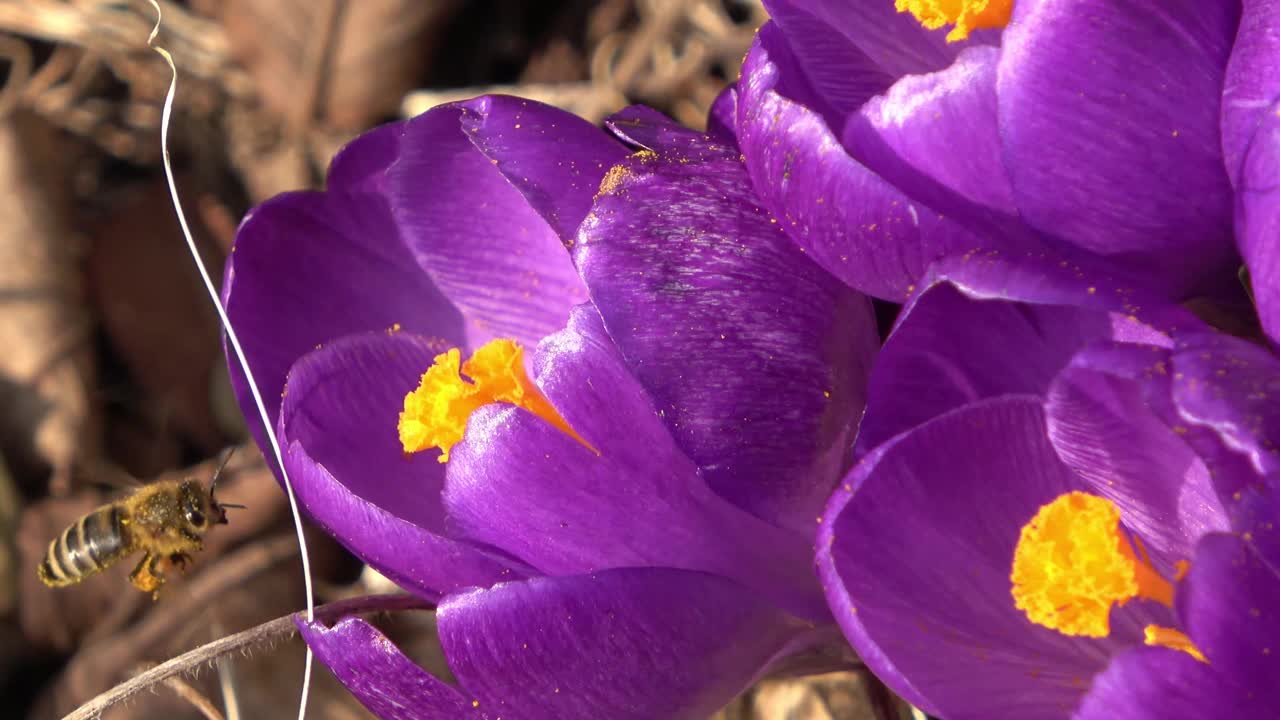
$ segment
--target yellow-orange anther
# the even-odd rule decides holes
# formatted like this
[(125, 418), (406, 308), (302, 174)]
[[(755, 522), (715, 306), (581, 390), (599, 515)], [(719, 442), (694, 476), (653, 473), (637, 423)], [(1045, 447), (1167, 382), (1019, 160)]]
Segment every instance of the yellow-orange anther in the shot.
[(1122, 604), (1135, 597), (1144, 597), (1172, 606), (1173, 586), (1152, 568), (1146, 558), (1136, 559), (1132, 546), (1121, 530), (1119, 509), (1107, 499), (1081, 492), (1073, 492), (1060, 496), (1041, 508), (1033, 519), (1023, 527), (1014, 555), (1011, 578), (1014, 603), (1035, 623), (1073, 636), (1106, 637), (1109, 633), (1109, 613), (1114, 604)]
[(1149, 625), (1144, 628), (1144, 641), (1147, 646), (1161, 646), (1185, 652), (1200, 661), (1207, 663), (1207, 659), (1188, 637), (1183, 633), (1175, 629), (1154, 625)]
[(1009, 23), (1013, 6), (1013, 0), (895, 0), (895, 6), (898, 12), (910, 12), (925, 27), (932, 30), (948, 25), (955, 25), (946, 38), (949, 43), (966, 39), (973, 30), (1004, 27)]
[[(433, 364), (422, 376), (419, 386), (404, 397), (404, 408), (399, 417), (398, 429), (402, 447), (407, 454), (433, 448), (441, 449), (440, 462), (447, 462), (451, 448), (463, 438), (467, 421), (472, 412), (485, 405), (496, 402), (510, 403), (534, 413), (594, 451), (592, 447), (571, 428), (527, 376), (523, 364), (523, 348), (513, 340), (497, 339), (483, 345), (460, 367), (460, 351), (456, 348), (435, 357)], [(471, 380), (461, 377), (460, 372)]]

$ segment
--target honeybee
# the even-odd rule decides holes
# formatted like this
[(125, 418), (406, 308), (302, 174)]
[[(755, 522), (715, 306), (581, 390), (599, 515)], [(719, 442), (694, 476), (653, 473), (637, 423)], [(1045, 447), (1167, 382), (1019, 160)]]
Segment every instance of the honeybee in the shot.
[(139, 551), (145, 552), (129, 577), (135, 587), (154, 596), (165, 581), (165, 566), (175, 566), (182, 570), (192, 559), (191, 554), (203, 548), (203, 537), (214, 525), (227, 523), (225, 509), (245, 506), (218, 502), (214, 494), (218, 479), (229, 458), (228, 452), (215, 472), (207, 492), (195, 478), (156, 482), (138, 489), (126, 498), (98, 507), (68, 527), (50, 543), (46, 556), (37, 569), (40, 580), (50, 587), (62, 587), (74, 584), (105, 569), (127, 556)]

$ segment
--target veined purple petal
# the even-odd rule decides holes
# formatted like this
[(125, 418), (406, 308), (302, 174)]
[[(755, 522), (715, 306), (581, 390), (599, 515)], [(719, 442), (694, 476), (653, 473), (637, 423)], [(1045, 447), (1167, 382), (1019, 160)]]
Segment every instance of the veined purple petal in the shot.
[(1280, 98), (1280, 35), (1275, 31), (1280, 24), (1280, 3), (1275, 0), (1243, 0), (1240, 22), (1226, 70), (1222, 97), (1221, 126), (1223, 152), (1226, 169), (1233, 183), (1239, 188), (1241, 170), (1246, 152), (1267, 115), (1273, 115), (1273, 106)]
[[(1186, 653), (1162, 647), (1140, 647), (1120, 654), (1104, 672), (1096, 677), (1076, 712), (1069, 716), (1074, 720), (1201, 720), (1208, 718), (1236, 718), (1267, 717), (1264, 706), (1241, 697), (1238, 685)], [(1069, 717), (1065, 712), (1058, 717)]]
[(1240, 339), (1220, 334), (1200, 333), (1181, 337), (1171, 360), (1173, 398), (1183, 419), (1192, 425), (1209, 428), (1219, 435), (1224, 446), (1246, 458), (1259, 478), (1280, 471), (1280, 396), (1280, 360), (1263, 349)]
[(1232, 271), (1230, 188), (1220, 152), (1219, 111), (1223, 78), (1239, 15), (1238, 3), (1170, 0), (1158, 4), (1104, 0), (1044, 0), (1018, 3), (1005, 34), (997, 87), (1005, 157), (1020, 212), (1033, 226), (1136, 269), (1143, 269), (1172, 293), (1182, 295), (1214, 273)]
[(291, 370), (281, 410), (280, 439), (287, 451), (285, 461), (301, 506), (324, 529), (362, 559), (405, 588), (431, 597), (462, 587), (490, 584), (523, 576), (528, 569), (519, 562), (447, 537), (441, 498), (445, 469), (429, 452), (406, 456), (400, 445), (396, 427), (405, 394), (417, 387), (418, 379), (442, 348), (438, 342), (404, 333), (377, 334), (345, 338), (303, 357)]
[(711, 492), (695, 466), (676, 445), (649, 398), (618, 355), (591, 305), (576, 308), (569, 329), (546, 339), (534, 359), (539, 387), (570, 425), (599, 451), (598, 455), (532, 413), (501, 404), (480, 409), (471, 417), (464, 441), (451, 450), (445, 499), (452, 527), (471, 540), (505, 550), (551, 576), (630, 566), (655, 566), (707, 571), (733, 579), (794, 613), (820, 621), (828, 613), (811, 569), (812, 535), (789, 532), (766, 523)]
[(427, 672), (405, 656), (385, 636), (362, 619), (348, 616), (330, 628), (320, 621), (309, 623), (301, 619), (296, 621), (303, 638), (323, 664), (372, 712), (382, 720), (498, 720), (486, 708), (478, 708), (458, 690)]
[(326, 178), (326, 190), (331, 191), (356, 192), (368, 192), (386, 195), (386, 170), (398, 160), (401, 143), (407, 121), (398, 121), (385, 124), (365, 132), (340, 150), (331, 161)]
[[(993, 47), (976, 47), (964, 53), (950, 66), (932, 74), (903, 77), (883, 95), (870, 100), (842, 126), (842, 140), (853, 156), (912, 197), (949, 216), (963, 216), (978, 225), (989, 225), (998, 232), (1030, 234), (1017, 220), (1013, 193), (1001, 156), (1002, 150), (997, 118), (996, 79), (1000, 50)], [(996, 247), (1000, 238), (991, 237), (987, 245)]]
[(999, 31), (976, 31), (968, 41), (946, 43), (947, 29), (927, 30), (910, 14), (897, 12), (892, 2), (876, 0), (824, 0), (801, 2), (794, 0), (769, 0), (766, 4), (772, 18), (797, 54), (800, 69), (824, 95), (835, 100), (844, 99), (847, 109), (854, 110), (856, 97), (849, 94), (848, 85), (859, 86), (859, 74), (849, 75), (849, 71), (868, 66), (879, 70), (890, 82), (904, 75), (929, 73), (945, 68), (962, 50), (973, 45), (999, 43)]
[(1240, 685), (1239, 694), (1255, 694), (1258, 708), (1265, 708), (1270, 712), (1260, 712), (1257, 717), (1280, 716), (1280, 688), (1275, 681), (1280, 674), (1280, 572), (1279, 557), (1264, 558), (1248, 540), (1236, 535), (1217, 533), (1201, 539), (1187, 576), (1178, 589), (1176, 597), (1179, 613), (1185, 624), (1185, 631), (1208, 660), (1212, 671)]
[(1178, 308), (1149, 298), (1139, 289), (1083, 267), (1036, 258), (985, 254), (949, 258), (934, 267), (921, 290), (905, 305), (879, 357), (871, 379), (868, 408), (859, 432), (856, 454), (861, 455), (887, 439), (930, 418), (974, 400), (1006, 394), (1044, 395), (1056, 374), (1084, 344), (1101, 339), (1169, 346), (1167, 331), (1197, 325), (1197, 320)]
[(872, 376), (867, 412), (857, 442), (859, 456), (895, 435), (933, 417), (973, 401), (1008, 394), (1044, 394), (1055, 375), (1081, 345), (1093, 339), (1110, 336), (1112, 326), (1109, 314), (1085, 308), (970, 297), (945, 280), (929, 286), (906, 305), (897, 325), (885, 343)]
[(1112, 636), (1103, 640), (1072, 638), (1032, 624), (1013, 604), (1009, 576), (1020, 529), (1046, 502), (1080, 486), (1049, 445), (1039, 397), (1007, 396), (966, 405), (884, 443), (861, 461), (829, 503), (818, 537), (818, 566), (833, 612), (860, 656), (895, 691), (922, 709), (945, 717), (990, 719), (1064, 716), (1061, 709), (1075, 706), (1092, 676), (1104, 668), (1110, 653), (1140, 639), (1142, 617), (1112, 612)]
[(578, 226), (591, 208), (592, 200), (606, 171), (628, 154), (627, 149), (594, 125), (566, 111), (527, 99), (492, 94), (457, 104), (462, 111), (460, 126), (474, 145), (526, 199), (566, 244), (573, 243)]
[[(813, 7), (797, 7), (796, 2), (775, 2), (767, 33), (776, 33), (790, 51), (777, 55), (778, 71), (782, 77), (778, 90), (789, 99), (804, 104), (822, 117), (829, 127), (840, 128), (846, 116), (856, 112), (866, 101), (888, 89), (897, 78), (856, 46), (838, 29), (812, 14)], [(790, 89), (800, 90), (793, 94)]]
[(1258, 127), (1247, 148), (1237, 186), (1236, 221), (1238, 246), (1248, 268), (1254, 300), (1262, 327), (1276, 347), (1280, 347), (1280, 244), (1275, 239), (1280, 236), (1280, 103), (1272, 104), (1261, 116)]
[[(398, 162), (389, 169), (386, 180), (394, 217), (420, 267), (460, 309), (467, 321), (467, 339), (473, 347), (495, 337), (509, 337), (531, 346), (547, 334), (564, 326), (570, 307), (586, 299), (586, 292), (568, 254), (555, 231), (470, 139), (463, 129), (464, 106), (444, 105), (407, 122)], [(500, 149), (510, 168), (532, 162), (538, 153), (517, 153), (518, 144), (510, 141)], [(484, 101), (473, 101), (465, 107), (467, 128), (475, 128), (487, 118)], [(564, 213), (562, 220), (570, 221), (572, 203), (561, 208), (543, 205), (545, 212)], [(531, 135), (529, 143), (547, 142), (554, 148), (560, 140)]]
[(477, 707), (496, 716), (533, 720), (575, 718), (609, 718), (613, 720), (703, 720), (748, 686), (794, 643), (804, 626), (769, 605), (749, 590), (721, 578), (700, 573), (658, 568), (636, 568), (557, 578), (538, 578), (452, 596), (440, 603), (437, 618), (440, 639), (451, 668), (467, 695), (479, 701)]
[(1140, 537), (1156, 568), (1171, 578), (1177, 562), (1191, 560), (1197, 540), (1207, 532), (1227, 530), (1231, 523), (1210, 479), (1208, 469), (1183, 438), (1169, 423), (1169, 415), (1157, 410), (1168, 406), (1170, 351), (1152, 346), (1103, 343), (1082, 349), (1055, 380), (1045, 400), (1049, 434), (1060, 457), (1089, 485), (1089, 492), (1110, 499), (1119, 506), (1125, 525)]
[[(287, 372), (296, 360), (317, 346), (348, 334), (382, 330), (398, 324), (405, 330), (459, 344), (463, 341), (463, 320), (459, 312), (418, 267), (401, 240), (383, 198), (375, 194), (335, 191), (284, 194), (264, 203), (246, 216), (237, 233), (236, 244), (224, 272), (223, 299), (269, 413), (275, 422)], [(369, 144), (380, 145), (389, 129), (380, 129), (373, 140), (358, 140), (342, 153), (347, 170), (338, 174), (356, 185), (363, 151)], [(246, 417), (257, 418), (257, 410), (237, 360), (228, 361), (234, 388)], [(266, 437), (258, 422), (248, 423), (260, 446), (266, 447)]]
[(900, 302), (907, 297), (930, 263), (945, 255), (988, 246), (988, 242), (898, 190), (848, 155), (836, 136), (815, 110), (795, 101), (779, 90), (781, 82), (804, 83), (804, 78), (787, 78), (781, 71), (792, 51), (769, 25), (762, 28), (742, 67), (736, 132), (755, 193), (802, 250), (824, 268), (857, 289), (880, 298)]
[(810, 261), (756, 203), (736, 150), (690, 132), (684, 138), (656, 152), (639, 153), (618, 166), (580, 232), (575, 256), (609, 333), (678, 443), (718, 494), (762, 518), (792, 528), (809, 529), (843, 467), (864, 402), (866, 376), (879, 340), (869, 302)]

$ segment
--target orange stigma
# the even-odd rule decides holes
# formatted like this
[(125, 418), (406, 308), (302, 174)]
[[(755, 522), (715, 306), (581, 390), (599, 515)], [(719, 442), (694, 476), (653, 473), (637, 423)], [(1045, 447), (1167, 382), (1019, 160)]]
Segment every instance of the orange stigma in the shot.
[(460, 366), (460, 352), (457, 347), (435, 357), (433, 364), (422, 376), (418, 387), (406, 395), (398, 424), (399, 439), (406, 454), (433, 448), (440, 448), (439, 463), (448, 462), (451, 447), (462, 440), (469, 416), (482, 406), (497, 402), (509, 403), (533, 413), (567, 434), (594, 452), (599, 453), (570, 426), (528, 377), (523, 365), (523, 348), (512, 339), (498, 339), (489, 342), (474, 352), (469, 360)]
[(980, 29), (1003, 28), (1010, 22), (1014, 0), (895, 0), (895, 6), (898, 12), (909, 12), (926, 28), (932, 30), (948, 25), (954, 26), (945, 39), (949, 42), (955, 42), (967, 39), (972, 31)]
[(1144, 640), (1146, 645), (1153, 646), (1161, 646), (1185, 652), (1201, 662), (1208, 663), (1207, 659), (1185, 634), (1177, 630), (1155, 625), (1149, 625), (1144, 628)]

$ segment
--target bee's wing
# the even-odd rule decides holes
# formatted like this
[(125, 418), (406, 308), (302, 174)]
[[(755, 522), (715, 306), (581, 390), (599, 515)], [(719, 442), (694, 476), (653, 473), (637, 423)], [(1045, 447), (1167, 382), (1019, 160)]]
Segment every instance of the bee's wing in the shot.
[(71, 469), (73, 483), (78, 486), (96, 486), (101, 488), (132, 491), (144, 486), (142, 481), (132, 475), (124, 469), (108, 460), (100, 459), (79, 459), (74, 462)]

